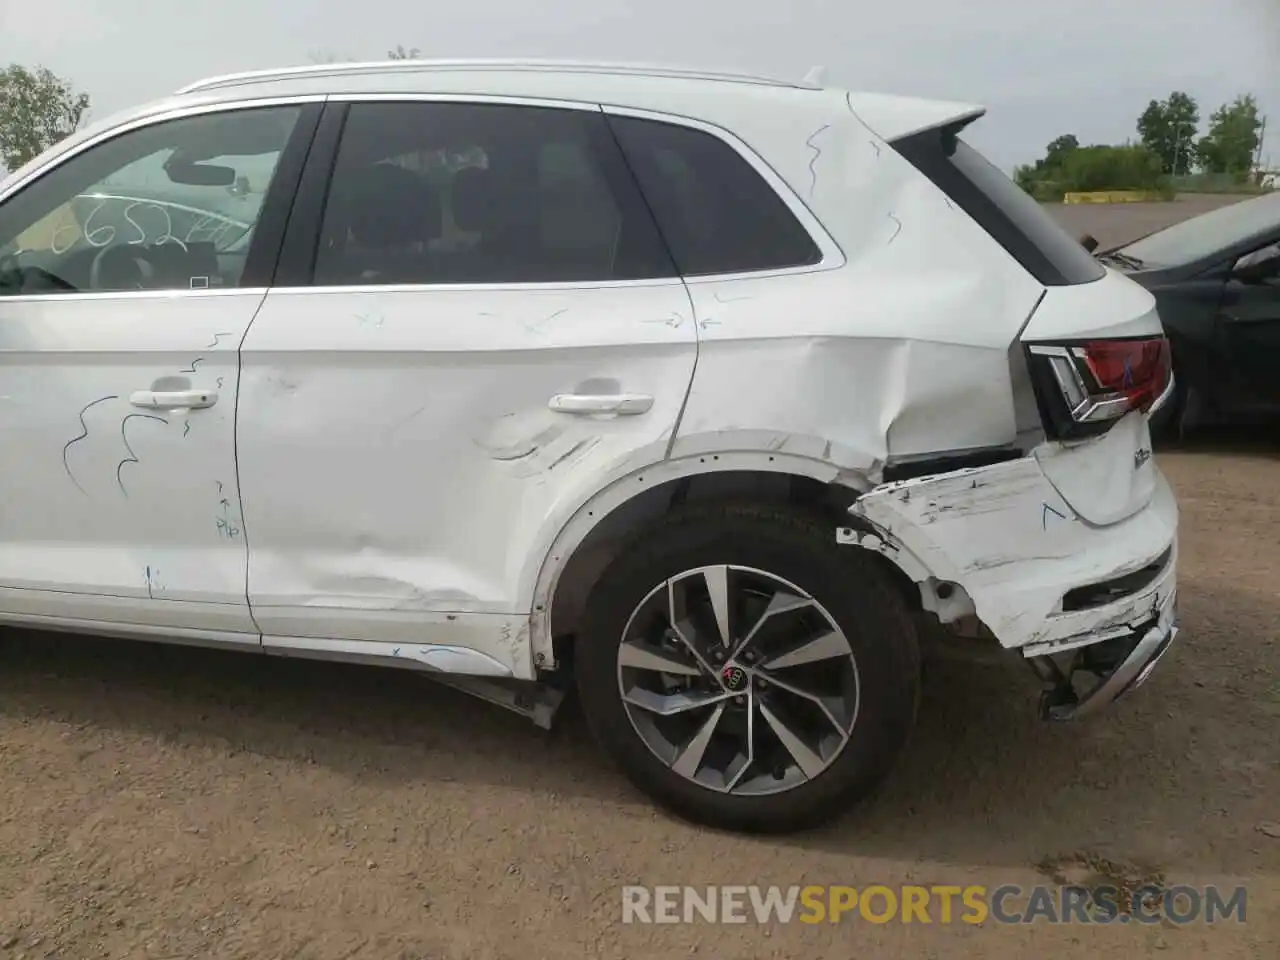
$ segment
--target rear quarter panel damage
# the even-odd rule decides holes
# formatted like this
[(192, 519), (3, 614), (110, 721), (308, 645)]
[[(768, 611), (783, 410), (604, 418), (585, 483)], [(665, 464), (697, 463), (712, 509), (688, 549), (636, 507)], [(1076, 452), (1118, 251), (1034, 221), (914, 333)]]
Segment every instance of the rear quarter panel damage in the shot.
[(815, 213), (842, 253), (813, 267), (749, 277), (689, 279), (700, 343), (697, 373), (672, 453), (676, 456), (725, 449), (782, 449), (814, 455), (844, 469), (874, 472), (890, 459), (1012, 443), (1016, 436), (1008, 351), (1043, 294), (1043, 288), (974, 222), (853, 115), (842, 98), (804, 111), (743, 120), (739, 131), (745, 143), (782, 175), (798, 200)]
[[(916, 582), (949, 582), (960, 587), (972, 602), (973, 611), (1005, 647), (1018, 647), (1097, 631), (1144, 618), (1154, 601), (1142, 592), (1120, 604), (1061, 616), (1061, 601), (1066, 591), (1132, 573), (1150, 563), (1175, 544), (1177, 508), (1167, 483), (1151, 462), (1139, 469), (1151, 471), (1152, 507), (1104, 528), (1092, 524), (1073, 509), (1046, 476), (1036, 455), (1004, 463), (881, 486), (858, 500), (851, 509), (855, 524), (866, 524), (852, 535), (862, 544), (883, 553)], [(1174, 588), (1172, 582), (1154, 584), (1152, 592), (1163, 595)], [(1076, 470), (1087, 474), (1091, 464), (1079, 459)]]

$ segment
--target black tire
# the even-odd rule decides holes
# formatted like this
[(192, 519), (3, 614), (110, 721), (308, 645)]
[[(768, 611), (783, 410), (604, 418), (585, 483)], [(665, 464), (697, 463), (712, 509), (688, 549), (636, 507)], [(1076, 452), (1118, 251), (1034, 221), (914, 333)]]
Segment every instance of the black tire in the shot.
[[(660, 805), (691, 821), (719, 828), (762, 833), (784, 833), (815, 826), (829, 820), (870, 795), (883, 782), (906, 745), (918, 710), (921, 664), (915, 625), (904, 601), (876, 556), (835, 542), (835, 522), (784, 507), (758, 504), (695, 503), (673, 509), (662, 522), (628, 544), (608, 566), (588, 599), (583, 628), (575, 643), (575, 672), (583, 711), (597, 741), (635, 786)], [(705, 788), (673, 771), (646, 746), (629, 719), (618, 683), (618, 651), (628, 619), (648, 593), (669, 578), (693, 568), (724, 563), (757, 568), (786, 580), (810, 594), (842, 628), (853, 652), (860, 680), (857, 718), (842, 751), (824, 772), (786, 792), (757, 796), (732, 795)]]

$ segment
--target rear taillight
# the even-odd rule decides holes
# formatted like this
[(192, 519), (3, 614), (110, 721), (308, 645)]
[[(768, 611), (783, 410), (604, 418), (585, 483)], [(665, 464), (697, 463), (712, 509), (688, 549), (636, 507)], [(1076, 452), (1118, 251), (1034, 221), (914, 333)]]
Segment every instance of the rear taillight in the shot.
[(1033, 344), (1028, 347), (1030, 368), (1046, 429), (1056, 439), (1082, 438), (1104, 432), (1118, 419), (1133, 411), (1150, 412), (1164, 402), (1172, 390), (1173, 378), (1169, 344), (1164, 337), (1139, 339), (1097, 340), (1056, 344)]

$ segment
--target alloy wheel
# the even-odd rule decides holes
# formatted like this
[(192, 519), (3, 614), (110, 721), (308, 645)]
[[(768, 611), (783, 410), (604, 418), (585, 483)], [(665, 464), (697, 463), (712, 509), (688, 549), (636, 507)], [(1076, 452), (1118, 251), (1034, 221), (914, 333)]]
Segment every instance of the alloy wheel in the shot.
[(819, 776), (839, 757), (857, 720), (860, 692), (856, 657), (842, 629), (819, 602), (792, 583), (762, 570), (736, 565), (713, 565), (685, 571), (661, 583), (638, 604), (627, 622), (618, 652), (618, 681), (623, 703), (633, 727), (652, 753), (678, 775), (709, 789), (734, 795), (767, 795), (792, 789)]

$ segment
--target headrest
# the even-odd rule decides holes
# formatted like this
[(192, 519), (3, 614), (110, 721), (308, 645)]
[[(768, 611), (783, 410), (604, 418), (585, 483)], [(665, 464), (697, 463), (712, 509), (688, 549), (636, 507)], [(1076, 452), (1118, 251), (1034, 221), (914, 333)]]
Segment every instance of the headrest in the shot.
[(335, 194), (332, 208), (335, 221), (352, 232), (355, 244), (367, 248), (393, 248), (430, 240), (441, 233), (441, 204), (436, 192), (424, 176), (391, 163), (379, 162), (351, 172), (342, 182), (341, 193)]

